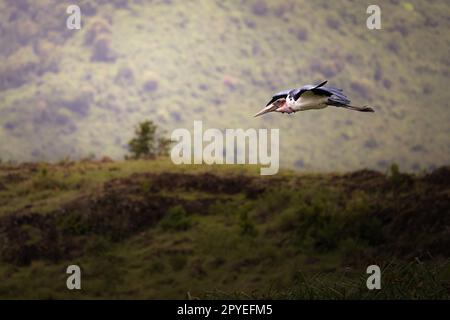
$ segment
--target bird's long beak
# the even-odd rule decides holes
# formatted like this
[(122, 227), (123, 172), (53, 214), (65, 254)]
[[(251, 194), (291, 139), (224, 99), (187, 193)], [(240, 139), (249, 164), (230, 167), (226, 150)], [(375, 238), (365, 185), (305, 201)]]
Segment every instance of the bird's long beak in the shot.
[(277, 106), (273, 104), (270, 104), (254, 115), (254, 117), (256, 117), (264, 114), (270, 112), (275, 111), (276, 108), (277, 110)]

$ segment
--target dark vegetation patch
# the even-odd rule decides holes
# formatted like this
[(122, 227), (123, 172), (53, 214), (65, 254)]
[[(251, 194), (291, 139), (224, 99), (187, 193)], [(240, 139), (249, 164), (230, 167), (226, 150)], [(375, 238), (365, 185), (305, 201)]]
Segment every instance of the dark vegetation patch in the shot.
[(430, 183), (437, 185), (447, 186), (447, 188), (450, 184), (450, 167), (441, 167), (428, 174), (424, 177), (424, 180)]
[(107, 192), (104, 196), (93, 199), (81, 199), (56, 212), (45, 215), (36, 213), (8, 215), (0, 220), (0, 256), (5, 261), (20, 264), (27, 264), (36, 259), (48, 259), (54, 261), (63, 257), (67, 259), (85, 254), (89, 239), (95, 235), (105, 239), (109, 242), (115, 242), (123, 240), (137, 232), (156, 225), (171, 207), (178, 205), (184, 205), (191, 210), (201, 208), (206, 204), (195, 202), (188, 205), (182, 200), (175, 198), (150, 195), (141, 199), (132, 199), (114, 192)]
[(19, 183), (28, 179), (22, 174), (18, 173), (11, 172), (13, 173), (9, 173), (3, 176), (0, 176), (0, 182), (6, 185)]
[[(450, 221), (450, 208), (448, 168), (444, 167), (424, 176), (417, 177), (399, 172), (397, 166), (393, 165), (388, 176), (375, 171), (363, 170), (339, 176), (331, 176), (329, 180), (310, 179), (306, 180), (301, 178), (296, 183), (296, 190), (299, 194), (293, 195), (294, 190), (286, 190), (263, 195), (259, 205), (266, 210), (277, 210), (279, 214), (278, 228), (267, 230), (271, 232), (294, 233), (295, 237), (286, 237), (290, 241), (297, 241), (302, 248), (310, 248), (313, 252), (328, 251), (340, 248), (350, 257), (358, 259), (362, 256), (367, 257), (371, 255), (386, 257), (392, 256), (404, 258), (435, 256), (450, 257), (450, 235), (449, 231)], [(313, 187), (307, 188), (307, 184), (311, 185), (321, 181)]]
[[(210, 206), (218, 200), (211, 198), (196, 198), (187, 200), (176, 195), (183, 191), (198, 191), (213, 194), (232, 194), (244, 192), (251, 198), (264, 191), (264, 187), (253, 184), (253, 179), (246, 176), (224, 177), (208, 173), (196, 174), (160, 173), (162, 174), (134, 174), (128, 178), (113, 180), (105, 184), (101, 195), (82, 198), (68, 204), (59, 210), (46, 215), (36, 213), (16, 212), (0, 219), (0, 257), (6, 261), (19, 264), (27, 264), (36, 259), (48, 259), (53, 261), (61, 258), (76, 257), (84, 254), (89, 243), (87, 239), (95, 235), (113, 242), (121, 241), (138, 232), (154, 226), (163, 218), (162, 227), (167, 230), (180, 230), (187, 229), (191, 223), (187, 216), (193, 214), (207, 214)], [(40, 184), (33, 186), (40, 189), (63, 189), (68, 187), (50, 176), (45, 172), (41, 178), (36, 180)], [(160, 191), (172, 192), (172, 194), (159, 194)]]
[[(235, 194), (245, 192), (250, 198), (265, 191), (265, 183), (261, 183), (254, 178), (245, 175), (229, 176), (224, 177), (209, 173), (193, 174), (164, 172), (160, 174), (146, 174), (145, 176), (151, 183), (151, 190), (156, 191), (162, 189), (170, 190), (173, 189), (183, 189), (189, 191), (199, 191), (211, 193), (216, 193)], [(132, 175), (128, 181), (136, 179), (136, 175)]]

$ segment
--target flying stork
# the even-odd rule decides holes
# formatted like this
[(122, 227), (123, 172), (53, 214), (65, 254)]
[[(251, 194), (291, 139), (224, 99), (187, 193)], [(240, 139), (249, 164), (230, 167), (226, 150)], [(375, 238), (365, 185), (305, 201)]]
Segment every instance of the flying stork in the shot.
[(256, 114), (255, 117), (262, 115), (269, 112), (278, 112), (291, 114), (300, 111), (315, 109), (322, 109), (328, 106), (332, 106), (345, 108), (351, 110), (363, 112), (375, 112), (372, 108), (366, 106), (362, 107), (350, 106), (350, 100), (343, 94), (341, 89), (325, 85), (328, 81), (324, 81), (316, 85), (306, 85), (300, 88), (286, 90), (275, 94), (263, 109)]

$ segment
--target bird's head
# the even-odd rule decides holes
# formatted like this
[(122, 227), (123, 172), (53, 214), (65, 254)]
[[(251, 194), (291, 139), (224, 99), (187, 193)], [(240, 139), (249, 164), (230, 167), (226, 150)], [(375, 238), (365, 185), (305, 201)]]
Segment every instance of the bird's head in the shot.
[(275, 110), (279, 107), (274, 103), (272, 103), (264, 108), (254, 115), (254, 117), (256, 117), (267, 113), (270, 112), (277, 111)]
[(272, 103), (268, 104), (267, 106), (253, 116), (256, 117), (265, 114), (269, 112), (284, 112), (284, 108), (286, 105), (286, 99), (284, 98), (276, 100)]

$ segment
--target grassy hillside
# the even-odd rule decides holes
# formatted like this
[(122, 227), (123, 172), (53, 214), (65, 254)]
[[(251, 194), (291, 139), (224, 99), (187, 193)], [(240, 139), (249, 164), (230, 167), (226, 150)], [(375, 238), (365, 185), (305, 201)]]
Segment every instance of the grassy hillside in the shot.
[[(449, 247), (450, 169), (445, 167), (425, 175), (416, 176), (400, 173), (394, 165), (388, 175), (366, 170), (343, 174), (297, 174), (287, 171), (273, 177), (261, 177), (257, 167), (194, 166), (172, 166), (168, 160), (114, 162), (106, 158), (102, 161), (64, 162), (53, 165), (42, 163), (0, 166), (0, 298), (231, 298), (286, 298), (290, 299), (335, 298), (375, 299), (380, 298), (450, 298)], [(383, 270), (382, 291), (368, 291), (365, 286), (367, 265), (378, 264)], [(82, 291), (66, 290), (66, 269), (71, 263), (82, 267)]]
[[(284, 166), (304, 170), (352, 170), (366, 167), (385, 170), (391, 162), (399, 163), (402, 170), (419, 171), (449, 164), (449, 100), (448, 80), (450, 75), (448, 1), (381, 1), (382, 30), (372, 32), (366, 28), (366, 9), (371, 1), (293, 1), (245, 0), (229, 2), (204, 0), (192, 1), (144, 1), (140, 0), (76, 1), (82, 9), (82, 30), (73, 31), (65, 29), (66, 7), (75, 1), (46, 0), (38, 1), (17, 1), (1, 0), (0, 5), (0, 156), (4, 161), (59, 160), (68, 157), (75, 159), (94, 154), (98, 157), (105, 155), (118, 159), (123, 157), (134, 126), (144, 118), (152, 119), (169, 132), (178, 127), (192, 128), (193, 119), (203, 120), (205, 127), (228, 128), (281, 128), (281, 160)], [(371, 115), (339, 110), (302, 113), (293, 116), (271, 115), (256, 119), (251, 116), (264, 105), (273, 92), (325, 79), (346, 90), (356, 105), (371, 104), (377, 111)]]

